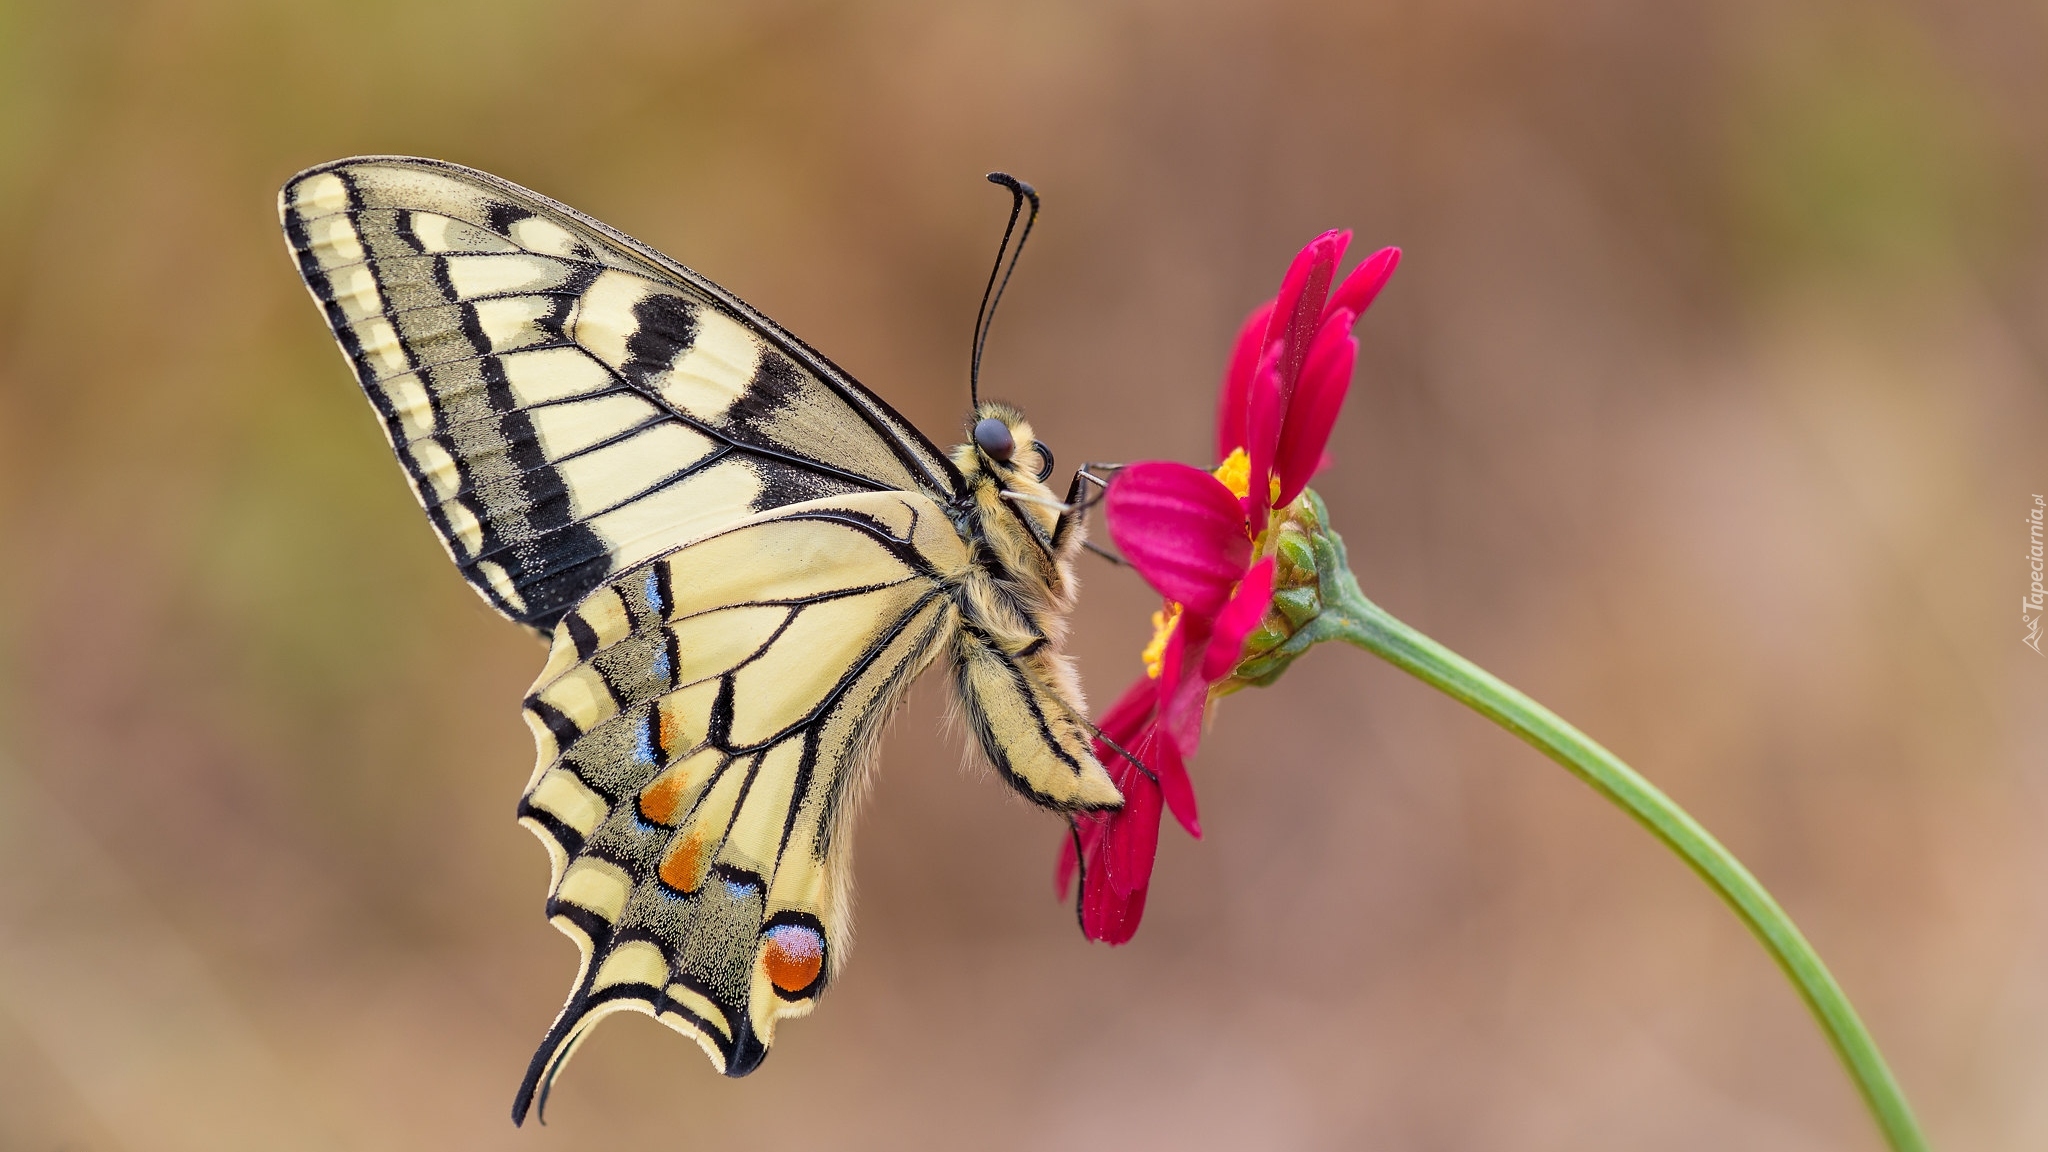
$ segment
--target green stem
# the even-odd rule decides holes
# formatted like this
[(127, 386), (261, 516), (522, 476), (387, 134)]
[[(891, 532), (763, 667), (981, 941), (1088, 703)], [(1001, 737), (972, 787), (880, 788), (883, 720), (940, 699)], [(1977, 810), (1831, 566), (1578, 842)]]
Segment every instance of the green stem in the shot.
[(1636, 819), (1695, 870), (1730, 905), (1786, 973), (1826, 1033), (1894, 1152), (1923, 1152), (1928, 1147), (1908, 1103), (1868, 1031), (1813, 948), (1758, 880), (1724, 847), (1678, 805), (1605, 748), (1527, 696), (1379, 608), (1362, 593), (1344, 561), (1342, 545), (1330, 531), (1317, 542), (1320, 575), (1322, 610), (1295, 640), (1307, 643), (1338, 638), (1371, 652), (1461, 702), (1537, 748)]

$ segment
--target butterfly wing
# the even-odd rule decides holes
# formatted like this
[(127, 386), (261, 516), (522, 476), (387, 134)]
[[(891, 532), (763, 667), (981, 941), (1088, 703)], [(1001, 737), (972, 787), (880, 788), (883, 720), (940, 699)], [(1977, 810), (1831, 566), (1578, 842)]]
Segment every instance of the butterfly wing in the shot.
[(545, 197), (487, 174), (435, 160), (366, 156), (322, 165), (293, 177), (280, 194), (280, 214), (297, 264), (370, 399), (429, 519), (470, 584), (502, 614), (543, 630), (610, 576), (747, 515), (801, 501), (857, 492), (899, 490), (948, 499), (960, 483), (951, 463), (905, 420), (816, 352), (719, 287), (635, 240)]
[(621, 1009), (643, 1012), (694, 1038), (723, 1072), (743, 1076), (764, 1058), (779, 1018), (807, 1014), (847, 946), (847, 822), (881, 726), (914, 676), (953, 641), (960, 614), (945, 585), (970, 563), (966, 548), (935, 502), (915, 495), (870, 493), (805, 502), (766, 513), (620, 575), (561, 618), (549, 660), (525, 705), (541, 752), (520, 816), (549, 849), (553, 866), (547, 914), (583, 951), (579, 974), (567, 1002), (533, 1060), (513, 1112), (519, 1121), (597, 1019)]

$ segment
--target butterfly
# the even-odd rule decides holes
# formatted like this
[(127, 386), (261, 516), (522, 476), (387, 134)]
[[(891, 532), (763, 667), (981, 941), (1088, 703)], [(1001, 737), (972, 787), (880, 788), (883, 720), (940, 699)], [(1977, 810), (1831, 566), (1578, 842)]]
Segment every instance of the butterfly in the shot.
[[(523, 704), (539, 755), (517, 812), (551, 857), (546, 915), (581, 951), (575, 984), (527, 1069), (512, 1111), (520, 1124), (597, 1021), (616, 1011), (640, 1011), (693, 1038), (726, 1076), (747, 1075), (765, 1059), (780, 1020), (807, 1014), (844, 960), (849, 938), (849, 827), (884, 725), (922, 669), (943, 663), (975, 746), (1010, 784), (1036, 803), (1064, 813), (1115, 809), (1122, 798), (1090, 749), (1094, 731), (1063, 645), (1092, 472), (1078, 470), (1064, 500), (1047, 488), (1054, 460), (1018, 409), (974, 397), (968, 441), (946, 453), (832, 362), (724, 289), (648, 246), (557, 202), (486, 173), (430, 159), (376, 156), (340, 160), (300, 172), (280, 192), (280, 214), (291, 254), (377, 414), (415, 494), (459, 571), (492, 608), (550, 641), (545, 664)], [(993, 306), (986, 291), (975, 339), (976, 373)], [(1013, 189), (1011, 229), (1030, 187), (994, 174)]]

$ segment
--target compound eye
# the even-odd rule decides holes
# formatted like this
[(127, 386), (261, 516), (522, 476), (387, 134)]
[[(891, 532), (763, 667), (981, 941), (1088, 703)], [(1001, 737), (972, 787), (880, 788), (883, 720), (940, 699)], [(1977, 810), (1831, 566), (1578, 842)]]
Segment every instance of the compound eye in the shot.
[(1033, 445), (1040, 459), (1041, 463), (1036, 478), (1039, 482), (1044, 483), (1051, 477), (1055, 466), (1053, 452), (1044, 442), (1034, 440)]
[(1005, 422), (995, 417), (989, 417), (978, 421), (973, 430), (973, 437), (979, 449), (997, 461), (1008, 462), (1013, 456), (1016, 446), (1013, 434)]

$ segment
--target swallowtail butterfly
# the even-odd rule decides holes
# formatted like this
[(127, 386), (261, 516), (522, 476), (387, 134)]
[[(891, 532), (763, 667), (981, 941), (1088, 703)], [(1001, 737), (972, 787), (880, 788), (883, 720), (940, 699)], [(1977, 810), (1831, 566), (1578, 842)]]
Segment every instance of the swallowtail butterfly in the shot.
[(950, 674), (975, 744), (1020, 793), (1059, 812), (1116, 808), (1122, 798), (1091, 752), (1092, 729), (1062, 643), (1084, 529), (1082, 472), (1063, 501), (1046, 488), (1052, 460), (1018, 410), (976, 400), (970, 441), (945, 454), (875, 395), (793, 335), (709, 280), (612, 228), (538, 194), (481, 172), (425, 158), (358, 157), (307, 169), (283, 187), (279, 208), (292, 256), (375, 410), (421, 505), (465, 579), (495, 610), (550, 639), (546, 662), (524, 703), (539, 755), (518, 810), (553, 862), (545, 912), (582, 952), (576, 981), (520, 1084), (513, 1116), (521, 1122), (596, 1022), (613, 1011), (640, 1011), (695, 1039), (719, 1070), (740, 1077), (762, 1063), (781, 1019), (807, 1014), (844, 959), (849, 930), (848, 825), (884, 724), (917, 674), (936, 659)]

